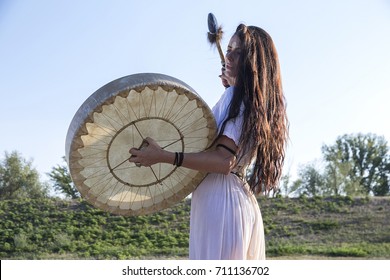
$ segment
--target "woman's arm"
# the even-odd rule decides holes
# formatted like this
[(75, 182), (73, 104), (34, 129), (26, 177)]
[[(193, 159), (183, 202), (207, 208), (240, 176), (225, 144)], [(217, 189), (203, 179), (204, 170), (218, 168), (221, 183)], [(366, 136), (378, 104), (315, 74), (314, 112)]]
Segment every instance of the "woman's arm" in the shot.
[[(228, 149), (235, 151), (238, 149), (233, 140), (225, 136), (222, 136), (217, 140), (216, 145), (217, 146), (215, 150), (211, 150), (195, 153), (184, 153), (184, 156), (182, 166), (188, 168), (204, 172), (228, 174), (233, 169), (236, 158)], [(132, 148), (129, 152), (133, 155), (129, 160), (130, 162), (139, 163), (143, 166), (150, 166), (157, 163), (164, 163), (173, 164), (175, 160), (175, 153), (164, 150), (151, 138), (146, 138), (148, 145), (141, 149)], [(225, 147), (218, 146), (219, 143), (225, 146)]]

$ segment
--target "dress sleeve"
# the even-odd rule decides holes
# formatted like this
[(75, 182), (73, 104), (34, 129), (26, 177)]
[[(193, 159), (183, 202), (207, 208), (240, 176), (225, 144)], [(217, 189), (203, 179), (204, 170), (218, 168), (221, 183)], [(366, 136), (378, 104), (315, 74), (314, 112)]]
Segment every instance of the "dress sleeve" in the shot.
[[(231, 87), (226, 90), (217, 103), (213, 108), (213, 113), (219, 130), (221, 129), (223, 121), (226, 119), (230, 102), (232, 98), (233, 92), (233, 87)], [(242, 107), (241, 109), (241, 113), (236, 119), (228, 121), (225, 127), (223, 134), (233, 140), (237, 146), (240, 139), (241, 134), (241, 130), (243, 122), (242, 113)]]
[(223, 134), (234, 141), (236, 145), (238, 145), (241, 135), (241, 130), (243, 122), (243, 119), (241, 113), (237, 118), (229, 121), (226, 124)]

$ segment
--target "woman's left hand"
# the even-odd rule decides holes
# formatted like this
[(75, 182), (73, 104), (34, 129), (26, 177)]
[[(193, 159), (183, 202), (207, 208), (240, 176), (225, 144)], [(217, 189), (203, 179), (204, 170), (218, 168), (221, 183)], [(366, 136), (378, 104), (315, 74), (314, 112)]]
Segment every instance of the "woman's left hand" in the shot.
[(166, 151), (163, 150), (152, 138), (149, 137), (145, 138), (140, 148), (132, 148), (128, 151), (131, 155), (129, 162), (133, 162), (134, 163), (138, 166), (150, 166), (157, 163), (165, 161), (164, 160), (164, 156)]

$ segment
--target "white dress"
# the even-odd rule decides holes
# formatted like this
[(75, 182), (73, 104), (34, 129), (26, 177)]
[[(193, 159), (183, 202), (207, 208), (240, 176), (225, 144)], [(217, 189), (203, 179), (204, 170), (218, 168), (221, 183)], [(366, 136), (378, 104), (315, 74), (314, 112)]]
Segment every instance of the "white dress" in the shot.
[[(251, 193), (248, 185), (244, 181), (234, 174), (225, 175), (214, 173), (209, 173), (192, 195), (190, 223), (190, 234), (189, 257), (191, 259), (203, 260), (236, 259), (246, 260), (253, 259), (265, 259), (265, 244), (263, 224), (261, 213), (255, 196)], [(233, 92), (233, 87), (227, 89), (213, 109), (214, 115), (219, 129), (226, 116)], [(224, 135), (232, 139), (237, 144), (239, 140), (241, 131), (242, 118), (238, 117), (235, 121), (229, 121), (225, 128)], [(239, 167), (240, 171), (244, 171), (251, 161), (248, 160)]]

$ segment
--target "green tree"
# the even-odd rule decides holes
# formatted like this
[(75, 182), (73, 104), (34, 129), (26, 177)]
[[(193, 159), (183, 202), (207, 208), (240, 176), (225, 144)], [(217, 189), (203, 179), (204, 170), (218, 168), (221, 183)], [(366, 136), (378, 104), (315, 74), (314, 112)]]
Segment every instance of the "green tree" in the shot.
[(310, 163), (301, 167), (298, 172), (298, 179), (294, 181), (291, 187), (290, 193), (301, 195), (312, 196), (320, 196), (324, 194), (325, 190), (324, 185), (325, 187), (324, 178), (322, 174), (321, 174), (320, 170), (317, 165), (314, 161)]
[(40, 182), (38, 171), (32, 167), (32, 161), (26, 161), (18, 152), (14, 151), (10, 153), (5, 152), (4, 158), (0, 163), (0, 199), (5, 200), (3, 199), (32, 198), (37, 198), (46, 197), (48, 194), (48, 185)]
[(324, 145), (322, 151), (324, 158), (327, 163), (327, 181), (328, 187), (334, 190), (338, 187), (338, 192), (342, 191), (347, 194), (356, 194), (363, 193), (378, 196), (388, 195), (390, 192), (390, 157), (388, 150), (387, 143), (384, 138), (373, 134), (351, 134), (338, 137), (335, 144), (330, 146)]
[(289, 173), (284, 175), (283, 175), (280, 180), (279, 186), (276, 191), (275, 194), (275, 196), (280, 195), (289, 196), (294, 190), (291, 188), (290, 183), (291, 177)]
[(334, 161), (330, 162), (328, 161), (326, 166), (324, 175), (325, 183), (326, 195), (346, 195), (351, 196), (364, 195), (365, 191), (364, 190), (358, 181), (353, 180), (349, 175), (351, 171), (351, 166), (352, 166), (350, 162), (342, 162)]
[[(62, 164), (64, 165), (56, 165), (58, 166), (52, 168), (52, 171), (48, 174), (54, 184), (53, 187), (56, 191), (63, 194), (67, 197), (74, 199), (80, 197), (80, 195), (73, 182), (70, 175), (66, 164)], [(65, 161), (65, 157), (63, 157), (64, 162)]]

